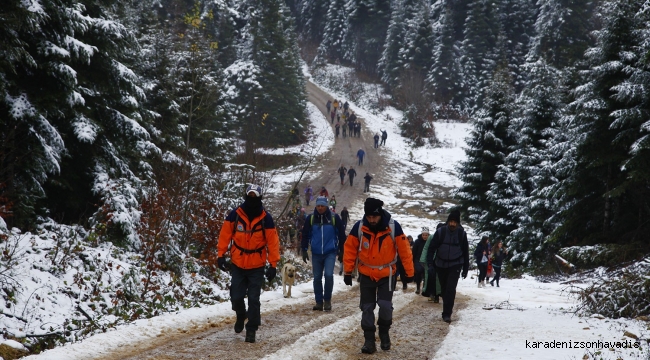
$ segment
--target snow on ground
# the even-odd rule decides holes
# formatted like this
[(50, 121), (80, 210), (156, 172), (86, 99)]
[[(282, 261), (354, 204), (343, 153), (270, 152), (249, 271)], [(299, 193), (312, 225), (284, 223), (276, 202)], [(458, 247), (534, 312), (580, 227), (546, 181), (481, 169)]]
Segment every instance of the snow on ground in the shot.
[[(574, 297), (559, 282), (543, 283), (529, 277), (521, 279), (503, 279), (500, 287), (477, 288), (476, 280), (469, 278), (459, 281), (458, 296), (470, 297), (467, 308), (455, 313), (450, 331), (436, 355), (436, 359), (471, 359), (482, 358), (505, 359), (582, 359), (584, 354), (598, 355), (604, 359), (625, 359), (648, 358), (648, 350), (627, 349), (601, 350), (607, 342), (633, 344), (633, 339), (622, 335), (625, 330), (648, 339), (647, 324), (635, 320), (579, 317), (573, 314), (576, 305)], [(348, 100), (352, 107), (372, 131), (388, 130), (387, 146), (378, 150), (387, 153), (391, 167), (393, 179), (385, 184), (371, 184), (371, 195), (383, 200), (387, 209), (392, 212), (406, 233), (416, 237), (423, 225), (435, 230), (436, 221), (423, 219), (403, 209), (431, 206), (431, 194), (420, 188), (409, 189), (403, 186), (404, 180), (415, 174), (421, 175), (426, 183), (452, 188), (457, 187), (460, 183), (456, 175), (456, 166), (465, 156), (463, 146), (472, 126), (462, 123), (436, 123), (436, 132), (444, 147), (437, 148), (425, 147), (412, 149), (399, 133), (398, 122), (402, 115), (398, 110), (390, 109), (378, 114), (361, 109), (364, 103), (356, 104)], [(136, 322), (89, 338), (79, 343), (63, 346), (26, 359), (85, 359), (104, 354), (113, 349), (144, 341), (176, 329), (186, 329), (205, 321), (216, 322), (234, 315), (228, 301), (210, 307), (190, 309)], [(294, 298), (284, 299), (281, 288), (262, 294), (262, 314), (269, 313), (287, 304), (308, 303), (313, 300), (311, 282), (294, 286), (292, 291)], [(306, 358), (322, 347), (324, 334), (306, 334), (282, 351), (268, 355), (270, 359), (283, 358), (281, 354), (291, 353), (295, 358)], [(275, 183), (286, 184), (271, 191), (286, 190), (286, 185), (296, 180), (298, 168), (286, 168), (273, 174)], [(357, 331), (358, 317), (351, 317), (326, 327), (325, 332)], [(322, 129), (328, 128), (327, 120), (310, 104), (310, 118), (316, 129)], [(316, 130), (308, 146), (290, 148), (287, 152), (302, 152), (312, 148), (324, 137)], [(349, 207), (352, 219), (360, 219), (363, 212), (363, 204), (356, 204)], [(505, 301), (517, 309), (511, 310), (483, 309)], [(318, 153), (328, 151), (335, 143), (330, 132)], [(341, 277), (335, 276), (334, 292), (347, 291)], [(409, 295), (396, 297), (395, 308), (404, 307)], [(335, 97), (346, 102), (346, 97), (327, 87), (321, 86)], [(344, 68), (330, 66), (330, 71), (337, 73), (348, 71)], [(472, 241), (478, 237), (471, 228), (465, 227)], [(563, 348), (543, 348), (558, 341)], [(432, 314), (431, 321), (441, 321), (438, 314)], [(454, 205), (446, 202), (441, 207), (448, 208)], [(336, 352), (330, 352), (330, 358), (337, 358)], [(370, 157), (375, 149), (366, 149)], [(444, 221), (444, 213), (438, 217)]]

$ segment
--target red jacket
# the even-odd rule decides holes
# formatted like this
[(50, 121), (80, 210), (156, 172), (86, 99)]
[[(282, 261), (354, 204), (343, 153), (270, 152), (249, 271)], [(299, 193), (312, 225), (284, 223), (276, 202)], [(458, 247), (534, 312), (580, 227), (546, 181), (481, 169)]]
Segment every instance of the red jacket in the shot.
[[(345, 242), (343, 264), (345, 274), (351, 274), (354, 268), (356, 261), (358, 255), (359, 259), (359, 272), (369, 277), (375, 281), (390, 275), (390, 271), (388, 267), (380, 269), (367, 266), (367, 265), (376, 266), (386, 265), (394, 261), (396, 253), (396, 248), (405, 270), (407, 277), (414, 277), (414, 268), (410, 244), (403, 232), (400, 225), (395, 221), (395, 243), (391, 238), (388, 223), (390, 219), (390, 214), (385, 211), (382, 220), (386, 228), (374, 234), (368, 227), (369, 224), (365, 218), (361, 221), (356, 222), (349, 234)], [(361, 246), (361, 251), (359, 251), (359, 240), (358, 235), (360, 226), (362, 227), (363, 239)], [(396, 265), (392, 264), (392, 273), (396, 274)]]
[(242, 269), (252, 269), (265, 266), (268, 256), (268, 262), (272, 267), (276, 267), (277, 263), (280, 259), (279, 244), (279, 238), (272, 217), (265, 210), (256, 218), (250, 221), (241, 207), (238, 208), (230, 213), (224, 222), (220, 232), (217, 246), (218, 252), (218, 257), (223, 257), (228, 250), (229, 246), (232, 240), (232, 247), (230, 248), (231, 260), (233, 264)]

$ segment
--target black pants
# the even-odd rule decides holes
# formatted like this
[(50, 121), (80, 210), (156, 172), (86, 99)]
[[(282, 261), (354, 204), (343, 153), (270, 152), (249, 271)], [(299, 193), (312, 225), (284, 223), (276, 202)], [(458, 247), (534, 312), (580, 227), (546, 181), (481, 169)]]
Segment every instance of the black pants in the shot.
[(414, 281), (416, 285), (417, 289), (420, 289), (420, 284), (422, 281), (424, 277), (424, 271), (422, 266), (420, 262), (418, 261), (414, 261), (415, 274), (414, 275)]
[[(439, 267), (436, 268), (441, 286), (443, 301), (443, 310), (442, 315), (451, 316), (455, 299), (456, 290), (462, 267), (463, 266), (460, 264), (445, 268)], [(433, 288), (433, 292), (435, 292), (435, 288)]]
[(478, 279), (479, 283), (481, 283), (485, 280), (487, 273), (487, 269), (488, 263), (486, 262), (482, 263), (478, 263), (477, 265), (479, 270), (479, 275)]
[[(392, 301), (393, 291), (389, 291), (389, 277), (382, 278), (375, 282), (369, 277), (360, 273), (360, 308), (362, 312), (361, 325), (364, 332), (376, 332), (374, 310), (377, 304), (379, 309), (377, 324), (380, 330), (388, 330), (392, 324), (392, 314), (393, 310)], [(396, 277), (392, 277), (393, 284), (392, 288), (395, 289)]]
[(369, 184), (370, 184), (369, 182), (365, 182), (364, 186), (364, 190), (362, 191), (366, 192), (369, 192)]
[(379, 145), (385, 146), (386, 140), (386, 138), (382, 138), (381, 144)]
[(374, 143), (374, 148), (378, 148), (378, 144), (379, 144), (378, 140), (375, 140)]
[[(245, 326), (247, 331), (256, 331), (261, 322), (260, 311), (260, 298), (261, 288), (264, 282), (264, 267), (252, 269), (241, 269), (233, 264), (231, 267), (231, 283), (230, 292), (232, 308), (236, 313), (238, 318), (248, 314), (248, 320)], [(248, 312), (246, 306), (244, 300), (248, 295)]]
[(495, 272), (495, 275), (493, 281), (496, 281), (497, 285), (499, 285), (500, 276), (501, 272), (501, 267), (497, 267), (493, 265), (493, 268)]
[(353, 181), (354, 177), (349, 177), (350, 186), (353, 186)]
[(345, 183), (344, 182), (345, 175), (342, 175), (340, 176), (341, 180), (341, 184)]

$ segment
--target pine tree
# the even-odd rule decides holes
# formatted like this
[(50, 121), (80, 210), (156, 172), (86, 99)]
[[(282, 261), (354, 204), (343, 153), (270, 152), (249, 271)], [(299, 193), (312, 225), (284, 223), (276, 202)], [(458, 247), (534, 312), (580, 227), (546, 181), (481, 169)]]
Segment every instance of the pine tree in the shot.
[(499, 11), (501, 28), (506, 41), (504, 43), (506, 54), (511, 72), (514, 81), (515, 91), (520, 92), (525, 85), (526, 81), (525, 71), (522, 67), (526, 63), (526, 58), (530, 50), (529, 46), (535, 34), (535, 20), (537, 16), (537, 0), (502, 0)]
[(427, 90), (432, 93), (434, 101), (440, 104), (453, 104), (460, 105), (464, 98), (463, 93), (463, 83), (461, 67), (459, 60), (459, 56), (460, 50), (458, 45), (454, 40), (454, 31), (453, 24), (451, 20), (452, 11), (448, 6), (440, 17), (435, 32), (434, 46), (432, 54), (432, 64), (427, 76)]
[(301, 22), (300, 27), (301, 33), (304, 39), (312, 44), (317, 45), (321, 43), (323, 39), (323, 33), (325, 29), (328, 11), (331, 7), (331, 4), (329, 0), (303, 0), (301, 8), (301, 14), (300, 18)]
[(634, 65), (638, 38), (634, 36), (639, 26), (635, 17), (641, 6), (638, 2), (629, 0), (605, 2), (599, 10), (603, 17), (603, 28), (596, 33), (596, 46), (587, 51), (586, 56), (590, 69), (586, 73), (585, 82), (576, 88), (576, 100), (571, 104), (572, 118), (581, 134), (577, 141), (576, 158), (577, 164), (571, 179), (563, 190), (566, 197), (563, 202), (565, 222), (555, 235), (560, 241), (564, 239), (582, 239), (586, 242), (600, 242), (616, 240), (628, 243), (636, 238), (633, 230), (642, 225), (639, 214), (644, 205), (634, 198), (636, 194), (622, 185), (631, 177), (624, 165), (629, 156), (629, 152), (637, 137), (640, 121), (630, 122), (616, 116), (629, 106), (626, 100), (616, 96), (615, 89), (624, 87), (629, 82), (630, 74), (626, 68)]
[(512, 146), (503, 166), (496, 175), (496, 179), (508, 179), (512, 182), (511, 193), (500, 198), (517, 227), (506, 238), (508, 248), (514, 250), (515, 262), (522, 262), (534, 259), (541, 260), (545, 258), (538, 255), (545, 247), (545, 242), (554, 229), (548, 222), (555, 210), (552, 199), (539, 191), (555, 184), (555, 178), (551, 167), (561, 159), (551, 152), (556, 133), (552, 130), (559, 125), (565, 103), (563, 96), (565, 92), (561, 85), (561, 73), (546, 64), (544, 60), (524, 65), (523, 69), (527, 74), (529, 81), (516, 103), (517, 115), (510, 124), (510, 133), (517, 135), (517, 142)]
[(342, 15), (341, 12), (345, 5), (345, 0), (332, 0), (328, 9), (327, 14), (323, 38), (318, 50), (318, 59), (316, 62), (324, 63), (326, 59), (333, 62), (341, 61), (343, 58), (342, 53), (343, 40), (345, 36), (346, 26), (346, 16)]
[(514, 96), (511, 81), (506, 67), (502, 65), (495, 71), (494, 80), (486, 92), (485, 105), (478, 113), (466, 148), (467, 160), (461, 164), (459, 176), (463, 184), (457, 191), (456, 196), (460, 201), (462, 207), (470, 221), (474, 221), (479, 232), (489, 232), (492, 236), (503, 238), (514, 228), (509, 220), (505, 220), (508, 216), (503, 206), (496, 201), (508, 184), (496, 184), (495, 176), (509, 154), (509, 150), (514, 142), (513, 136), (508, 131), (513, 115), (514, 105)]
[(376, 74), (378, 70), (377, 66), (382, 54), (382, 50), (387, 33), (391, 13), (390, 0), (348, 0), (345, 7), (345, 11), (348, 16), (348, 21), (345, 35), (343, 53), (344, 58), (354, 64), (356, 69), (372, 74)]
[(409, 21), (409, 26), (404, 38), (404, 45), (399, 54), (404, 69), (420, 74), (424, 77), (426, 72), (431, 66), (432, 62), (433, 42), (433, 31), (430, 17), (429, 8), (426, 2), (421, 2), (416, 5), (418, 5), (416, 14), (412, 21)]
[(412, 2), (409, 0), (398, 0), (393, 5), (391, 12), (391, 17), (388, 28), (382, 56), (378, 63), (378, 67), (381, 78), (381, 80), (391, 88), (393, 88), (399, 83), (399, 74), (401, 67), (399, 59), (399, 55), (400, 51), (404, 45), (404, 39), (406, 31), (407, 9), (412, 9)]
[(592, 0), (542, 0), (538, 2), (539, 12), (535, 25), (536, 35), (532, 40), (530, 58), (535, 59), (542, 57), (551, 65), (559, 69), (574, 65), (581, 60), (585, 50), (591, 45), (590, 32), (596, 27), (592, 22), (592, 15), (597, 2)]

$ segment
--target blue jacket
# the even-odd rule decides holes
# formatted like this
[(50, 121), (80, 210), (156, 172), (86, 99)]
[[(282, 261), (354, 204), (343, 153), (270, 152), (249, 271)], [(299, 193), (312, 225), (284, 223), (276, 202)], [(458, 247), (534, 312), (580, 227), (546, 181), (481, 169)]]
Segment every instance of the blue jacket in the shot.
[[(301, 247), (304, 251), (308, 249), (310, 243), (313, 254), (328, 254), (338, 252), (343, 246), (346, 236), (342, 221), (338, 214), (334, 214), (328, 209), (321, 216), (316, 209), (314, 213), (306, 217), (302, 232)], [(332, 214), (334, 217), (334, 224), (332, 224)]]
[(365, 153), (366, 152), (361, 149), (359, 149), (357, 153), (357, 156), (361, 158), (363, 158), (365, 154)]

